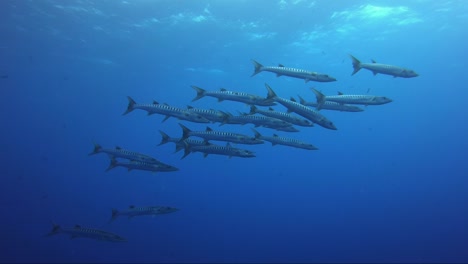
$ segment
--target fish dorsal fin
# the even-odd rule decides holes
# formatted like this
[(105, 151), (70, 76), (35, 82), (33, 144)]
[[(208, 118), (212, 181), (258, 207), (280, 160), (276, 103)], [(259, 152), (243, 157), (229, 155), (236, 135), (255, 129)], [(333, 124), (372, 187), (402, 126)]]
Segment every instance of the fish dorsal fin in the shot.
[(80, 229), (82, 227), (80, 225), (76, 224), (74, 227), (74, 229)]
[(278, 67), (286, 67), (282, 64), (278, 64)]
[(274, 111), (275, 110), (271, 107), (270, 106), (268, 110), (270, 111)]
[(290, 101), (296, 102), (296, 100), (292, 97), (291, 96)]
[(153, 104), (156, 105), (160, 104), (158, 103), (160, 102), (158, 102), (154, 100), (153, 99)]
[(193, 109), (193, 107), (189, 105), (187, 105), (187, 109)]
[(129, 207), (130, 209), (134, 209), (136, 207), (134, 205), (130, 205)]
[(373, 59), (370, 61), (373, 63), (378, 63)]
[(169, 106), (169, 104), (165, 103), (162, 105)]
[(300, 99), (300, 104), (305, 105), (306, 102), (305, 99), (304, 99), (299, 95), (298, 94), (299, 101)]
[(344, 95), (342, 92), (338, 91), (337, 94), (340, 95)]
[(223, 92), (228, 90), (224, 88), (220, 88), (220, 91), (224, 91)]
[(230, 143), (228, 141), (226, 144), (226, 148), (231, 148), (232, 147)]
[(207, 125), (206, 130), (207, 131), (214, 131), (209, 127)]
[(119, 150), (123, 149), (119, 146), (116, 146), (115, 149)]
[(273, 137), (278, 137), (278, 135), (277, 134), (273, 134)]

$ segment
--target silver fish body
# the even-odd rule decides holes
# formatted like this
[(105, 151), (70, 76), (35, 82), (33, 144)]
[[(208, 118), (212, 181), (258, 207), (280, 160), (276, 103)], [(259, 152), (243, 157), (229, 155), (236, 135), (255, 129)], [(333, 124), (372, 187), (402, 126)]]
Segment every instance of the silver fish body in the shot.
[(325, 102), (328, 101), (337, 103), (342, 104), (356, 104), (368, 106), (369, 105), (379, 105), (386, 104), (392, 102), (392, 99), (388, 98), (384, 96), (366, 95), (346, 95), (338, 91), (338, 95), (332, 96), (326, 96), (316, 89), (312, 88), (312, 90), (315, 94), (317, 99), (317, 109), (321, 109)]
[(291, 124), (301, 126), (308, 127), (312, 127), (314, 123), (306, 119), (300, 118), (296, 116), (289, 113), (276, 111), (270, 107), (269, 110), (263, 110), (259, 109), (253, 105), (251, 105), (250, 112), (250, 114), (253, 114), (258, 113), (262, 115), (266, 116), (283, 120)]
[(53, 229), (45, 236), (50, 236), (58, 234), (65, 234), (70, 235), (71, 240), (72, 239), (80, 237), (89, 238), (93, 239), (98, 240), (113, 242), (126, 242), (126, 239), (116, 234), (109, 232), (97, 229), (84, 227), (77, 225), (71, 228), (64, 228), (58, 225), (53, 224)]
[(160, 104), (154, 100), (152, 104), (139, 104), (134, 101), (130, 96), (127, 96), (128, 102), (127, 110), (122, 114), (125, 115), (129, 113), (136, 109), (144, 110), (148, 112), (148, 115), (156, 114), (165, 115), (163, 122), (167, 120), (168, 118), (173, 117), (177, 118), (181, 120), (185, 120), (198, 123), (210, 123), (210, 121), (204, 117), (192, 111), (192, 112), (188, 110), (168, 105), (169, 104)]
[(117, 146), (113, 149), (110, 149), (104, 148), (100, 145), (96, 143), (94, 143), (94, 148), (92, 152), (87, 155), (95, 155), (93, 154), (103, 153), (107, 154), (112, 157), (124, 158), (130, 160), (145, 162), (150, 163), (161, 163), (158, 160), (150, 156), (140, 153), (133, 151), (127, 150)]
[(127, 168), (128, 171), (135, 170), (142, 170), (154, 172), (170, 172), (176, 171), (180, 170), (176, 167), (167, 164), (161, 163), (162, 164), (156, 163), (151, 163), (136, 161), (132, 161), (126, 162), (118, 161), (113, 157), (112, 156), (110, 163), (110, 164), (106, 170), (106, 172), (114, 168), (119, 166), (122, 167)]
[(335, 78), (326, 74), (308, 71), (301, 69), (286, 67), (280, 63), (278, 66), (264, 66), (256, 61), (252, 60), (254, 67), (254, 73), (250, 76), (253, 76), (263, 71), (275, 73), (278, 77), (283, 76), (287, 76), (295, 78), (304, 79), (307, 84), (308, 81), (325, 82), (332, 82), (337, 80)]
[(223, 88), (217, 91), (207, 91), (199, 87), (191, 85), (191, 87), (196, 90), (197, 94), (195, 98), (191, 101), (195, 101), (205, 96), (213, 97), (218, 99), (218, 103), (225, 100), (234, 101), (245, 103), (250, 105), (255, 104), (253, 105), (266, 106), (271, 106), (275, 105), (274, 101), (259, 96), (241, 92), (234, 91), (230, 91)]
[(151, 216), (158, 215), (172, 213), (178, 211), (179, 209), (173, 207), (165, 206), (152, 206), (138, 207), (131, 205), (127, 209), (123, 210), (112, 209), (112, 214), (111, 218), (109, 222), (110, 222), (116, 219), (117, 217), (122, 216), (126, 216), (130, 218), (137, 216), (144, 216), (153, 215)]
[(275, 134), (272, 135), (274, 136), (264, 136), (254, 129), (252, 129), (255, 135), (255, 138), (271, 142), (273, 146), (278, 144), (292, 147), (304, 149), (309, 150), (318, 150), (318, 148), (313, 145), (306, 142), (291, 138), (285, 137), (281, 137)]
[(314, 109), (291, 100), (288, 100), (284, 98), (278, 97), (268, 84), (265, 85), (268, 91), (268, 95), (267, 98), (273, 99), (287, 108), (289, 112), (294, 112), (315, 123), (325, 128), (333, 130), (338, 130), (333, 123), (320, 113)]
[(239, 157), (246, 158), (250, 158), (255, 157), (254, 152), (244, 149), (237, 148), (233, 147), (228, 143), (224, 146), (223, 146), (208, 143), (202, 146), (191, 146), (185, 143), (185, 150), (184, 155), (182, 159), (184, 158), (192, 152), (202, 152), (205, 158), (210, 154), (222, 155), (227, 156), (230, 158), (234, 156)]
[(182, 140), (188, 138), (189, 136), (193, 136), (200, 137), (206, 140), (206, 141), (211, 140), (224, 141), (242, 144), (262, 144), (265, 142), (246, 135), (236, 133), (219, 131), (215, 131), (208, 127), (207, 127), (205, 131), (192, 131), (185, 126), (179, 123), (183, 131)]
[(361, 68), (366, 69), (371, 71), (375, 75), (379, 74), (377, 73), (383, 74), (390, 75), (394, 77), (410, 78), (420, 76), (414, 70), (392, 65), (377, 63), (373, 60), (372, 63), (363, 63), (353, 56), (349, 55), (352, 59), (353, 71), (351, 75), (356, 74)]

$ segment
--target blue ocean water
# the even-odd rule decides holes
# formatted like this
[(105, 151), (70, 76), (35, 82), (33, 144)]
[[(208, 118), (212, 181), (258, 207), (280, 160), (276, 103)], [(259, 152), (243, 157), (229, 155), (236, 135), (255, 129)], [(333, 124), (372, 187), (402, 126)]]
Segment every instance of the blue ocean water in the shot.
[[(0, 195), (2, 208), (0, 262), (468, 262), (468, 160), (467, 155), (468, 113), (466, 109), (468, 6), (465, 1), (310, 1), (306, 0), (206, 1), (53, 0), (21, 1), (0, 1), (0, 80), (2, 133), (0, 138), (2, 183)], [(204, 130), (207, 124), (197, 124), (157, 115), (148, 116), (141, 109), (124, 116), (129, 96), (142, 103), (160, 102), (180, 107), (214, 108), (235, 114), (250, 110), (245, 104), (206, 97), (191, 103), (196, 94), (191, 84), (211, 90), (222, 88), (266, 96), (265, 82), (269, 84), (280, 97), (302, 96), (310, 102), (316, 99), (309, 87), (314, 87), (326, 94), (376, 94), (394, 99), (390, 104), (364, 107), (366, 111), (355, 113), (321, 110), (338, 127), (335, 131), (316, 126), (312, 128), (302, 127), (298, 133), (277, 132), (266, 128), (257, 128), (263, 134), (293, 137), (314, 144), (320, 150), (311, 151), (269, 144), (251, 146), (235, 145), (254, 151), (257, 157), (247, 159), (194, 153), (181, 160), (182, 152), (174, 153), (174, 144), (158, 146), (161, 130), (174, 137), (182, 135), (179, 122), (195, 130)], [(155, 173), (117, 168), (105, 173), (110, 158), (103, 154), (88, 156), (94, 141), (108, 148), (117, 146), (147, 154), (179, 168), (177, 172)], [(277, 64), (329, 74), (338, 80), (330, 83), (309, 82), (265, 72), (253, 76), (252, 58), (272, 67)], [(68, 228), (77, 224), (116, 233), (126, 238), (129, 242), (113, 243), (83, 238), (70, 239), (65, 235), (44, 237), (52, 228), (52, 222)], [(421, 76), (407, 79), (372, 73), (364, 69), (353, 76), (350, 53), (364, 62), (375, 61), (414, 69)], [(153, 217), (120, 218), (109, 224), (112, 208), (124, 209), (130, 206), (162, 205), (179, 208), (179, 212)], [(252, 135), (251, 126), (208, 124), (214, 129)], [(285, 111), (279, 104), (275, 109)]]

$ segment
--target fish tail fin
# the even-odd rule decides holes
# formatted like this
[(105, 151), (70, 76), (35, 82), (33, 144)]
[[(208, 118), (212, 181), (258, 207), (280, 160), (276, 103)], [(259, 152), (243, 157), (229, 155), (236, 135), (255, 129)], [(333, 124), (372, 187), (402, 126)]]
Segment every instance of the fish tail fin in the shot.
[(183, 149), (184, 149), (185, 145), (184, 146), (185, 142), (184, 144), (185, 141), (181, 141), (183, 142), (176, 142), (175, 150), (174, 153), (176, 153)]
[(189, 135), (191, 131), (191, 130), (182, 124), (179, 123), (179, 124), (182, 129), (183, 133), (182, 137), (180, 141), (184, 140), (189, 137)]
[(273, 90), (266, 82), (265, 85), (265, 86), (268, 92), (267, 97), (267, 99), (273, 99), (277, 97), (276, 93)]
[(108, 167), (105, 171), (106, 172), (107, 172), (112, 169), (116, 167), (117, 167), (117, 161), (115, 157), (113, 155), (110, 159), (110, 163)]
[(53, 221), (51, 221), (52, 227), (51, 231), (44, 236), (51, 236), (56, 234), (60, 232), (61, 230), (61, 229), (60, 225), (55, 224)]
[(259, 139), (262, 135), (256, 130), (253, 128), (251, 128), (254, 133), (254, 135), (255, 139)]
[(250, 110), (249, 114), (252, 114), (250, 115), (257, 113), (257, 109), (258, 110), (256, 106), (254, 105), (250, 105)]
[(325, 102), (326, 99), (324, 94), (323, 94), (319, 91), (314, 88), (311, 88), (311, 89), (314, 93), (316, 96), (317, 103), (317, 107), (315, 107), (319, 110), (320, 110)]
[(136, 108), (133, 107), (137, 104), (136, 103), (130, 96), (127, 96), (128, 101), (128, 105), (126, 111), (121, 115), (125, 115), (131, 112)]
[(187, 142), (184, 141), (183, 143), (184, 145), (184, 155), (180, 158), (183, 159), (191, 153), (190, 146)]
[(254, 71), (252, 75), (251, 76), (251, 77), (257, 74), (262, 71), (263, 65), (258, 62), (254, 60), (252, 60), (252, 62), (254, 65)]
[(161, 137), (161, 142), (156, 146), (159, 146), (165, 144), (169, 142), (169, 138), (170, 138), (166, 133), (160, 130), (158, 131), (160, 132), (162, 139)]
[(203, 89), (199, 87), (192, 85), (191, 87), (196, 90), (197, 94), (195, 98), (191, 100), (193, 101), (191, 102), (198, 100), (203, 97), (205, 96), (206, 91)]
[(351, 55), (348, 55), (351, 57), (352, 61), (353, 69), (354, 69), (351, 75), (353, 75), (357, 73), (361, 68), (361, 63), (358, 59)]
[(117, 209), (113, 208), (112, 207), (112, 212), (110, 220), (107, 222), (109, 223), (113, 222), (119, 215), (119, 211)]
[(93, 151), (88, 154), (89, 155), (93, 155), (99, 153), (102, 148), (102, 146), (94, 142), (93, 141), (94, 147)]
[(223, 120), (219, 123), (221, 123), (220, 125), (227, 123), (227, 122), (229, 118), (230, 114), (226, 113), (228, 112), (220, 111), (221, 112), (223, 117), (222, 118)]

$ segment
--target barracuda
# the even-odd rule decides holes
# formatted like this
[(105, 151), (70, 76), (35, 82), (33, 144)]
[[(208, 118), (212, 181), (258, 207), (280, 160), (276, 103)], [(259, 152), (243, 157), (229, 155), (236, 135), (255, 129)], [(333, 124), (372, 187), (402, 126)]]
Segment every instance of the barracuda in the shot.
[(148, 115), (157, 114), (165, 115), (163, 122), (167, 120), (168, 118), (173, 117), (183, 120), (200, 123), (210, 123), (210, 121), (202, 116), (194, 112), (191, 112), (186, 109), (184, 109), (168, 105), (169, 104), (160, 104), (154, 100), (152, 104), (139, 104), (134, 101), (130, 96), (127, 96), (128, 101), (129, 101), (127, 109), (122, 115), (126, 115), (136, 109), (139, 109), (147, 111)]
[(183, 134), (181, 140), (184, 140), (190, 136), (194, 136), (204, 138), (206, 141), (211, 140), (225, 141), (242, 144), (263, 144), (264, 142), (249, 136), (241, 134), (229, 132), (215, 131), (208, 126), (205, 131), (192, 131), (185, 126), (179, 123), (179, 124), (183, 131)]
[(254, 73), (250, 76), (253, 76), (263, 71), (275, 73), (278, 77), (283, 76), (287, 76), (295, 78), (304, 79), (307, 84), (308, 81), (325, 82), (331, 82), (336, 81), (336, 79), (326, 74), (308, 71), (300, 69), (285, 67), (281, 63), (278, 67), (272, 66), (264, 66), (256, 61), (252, 60), (254, 67)]
[(363, 63), (353, 56), (349, 55), (352, 59), (353, 71), (351, 75), (356, 74), (359, 70), (363, 68), (372, 71), (375, 76), (379, 73), (383, 74), (390, 75), (396, 78), (397, 77), (410, 78), (420, 76), (416, 72), (410, 69), (405, 68), (397, 66), (377, 63), (373, 59), (371, 63)]
[(269, 85), (265, 83), (265, 85), (268, 91), (268, 95), (267, 98), (272, 99), (286, 107), (290, 112), (294, 112), (315, 123), (325, 128), (333, 130), (337, 130), (334, 124), (324, 116), (317, 111), (311, 108), (291, 100), (288, 100), (284, 98), (278, 97)]
[(274, 136), (264, 136), (260, 134), (257, 130), (253, 129), (251, 130), (255, 133), (255, 138), (271, 142), (273, 146), (278, 145), (276, 144), (283, 145), (298, 148), (310, 150), (319, 150), (313, 145), (296, 139), (284, 137), (281, 137), (275, 134), (272, 135)]
[(169, 172), (176, 171), (180, 170), (176, 167), (166, 164), (161, 163), (161, 164), (150, 163), (137, 161), (124, 162), (118, 161), (113, 157), (112, 156), (110, 163), (110, 164), (106, 170), (106, 172), (118, 166), (127, 168), (129, 170), (127, 171), (136, 170), (141, 170), (150, 171), (154, 173), (159, 172)]
[(118, 218), (116, 217), (123, 216), (127, 216), (129, 219), (136, 216), (146, 216), (150, 215), (152, 216), (171, 213), (178, 211), (179, 209), (173, 207), (163, 206), (155, 206), (137, 207), (133, 206), (135, 205), (131, 205), (127, 208), (129, 209), (122, 210), (112, 209), (112, 212), (111, 219), (108, 221), (111, 222)]
[(254, 114), (257, 113), (270, 117), (280, 119), (292, 124), (307, 127), (311, 127), (313, 126), (313, 122), (309, 121), (310, 120), (303, 119), (289, 113), (276, 111), (272, 108), (270, 107), (267, 111), (259, 109), (256, 107), (252, 105), (250, 108), (250, 114)]
[(313, 88), (310, 89), (315, 93), (317, 100), (317, 105), (318, 103), (317, 109), (321, 109), (323, 104), (327, 101), (329, 101), (341, 104), (356, 104), (368, 106), (369, 105), (379, 105), (386, 104), (392, 102), (392, 100), (388, 98), (383, 96), (367, 95), (346, 95), (338, 91), (338, 95), (332, 96), (326, 96), (317, 90)]
[(222, 155), (227, 156), (230, 158), (234, 156), (245, 158), (255, 157), (254, 152), (247, 150), (233, 147), (228, 143), (224, 146), (217, 145), (208, 143), (204, 144), (206, 145), (200, 146), (190, 146), (189, 144), (185, 144), (185, 151), (183, 157), (180, 159), (184, 158), (192, 152), (202, 152), (205, 158), (210, 154)]
[(116, 234), (97, 229), (91, 228), (83, 227), (79, 225), (76, 225), (72, 228), (63, 228), (59, 225), (53, 224), (52, 222), (53, 226), (52, 230), (45, 236), (50, 236), (58, 234), (65, 234), (70, 235), (71, 240), (72, 239), (80, 237), (89, 238), (97, 240), (107, 241), (114, 242), (126, 242), (126, 239)]
[(92, 152), (87, 155), (92, 155), (100, 153), (104, 153), (109, 155), (109, 156), (128, 159), (131, 160), (144, 162), (151, 163), (161, 163), (161, 162), (154, 158), (150, 156), (133, 151), (127, 150), (117, 146), (113, 149), (107, 149), (96, 143), (94, 143), (94, 148)]
[[(353, 105), (342, 104), (330, 101), (326, 101), (321, 105), (320, 109), (331, 110), (347, 112), (361, 112), (365, 110), (361, 108)], [(317, 108), (319, 104), (316, 102), (305, 101), (302, 97), (299, 96), (300, 102), (301, 104)]]
[(191, 101), (195, 101), (206, 96), (214, 97), (218, 99), (218, 103), (225, 100), (234, 101), (245, 103), (251, 105), (268, 106), (272, 106), (276, 104), (271, 100), (269, 100), (260, 96), (250, 94), (241, 92), (231, 91), (222, 88), (218, 91), (207, 91), (199, 87), (191, 85), (191, 87), (196, 90), (197, 94), (195, 98)]

